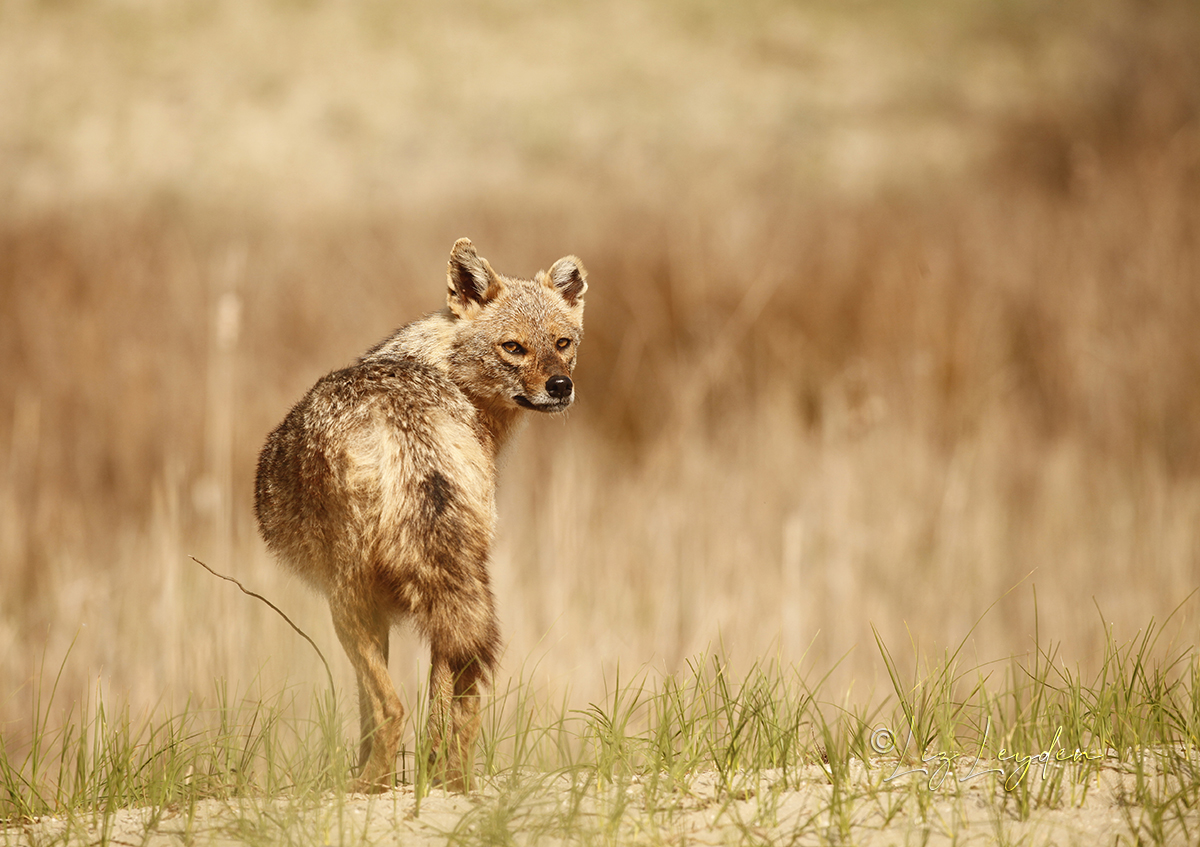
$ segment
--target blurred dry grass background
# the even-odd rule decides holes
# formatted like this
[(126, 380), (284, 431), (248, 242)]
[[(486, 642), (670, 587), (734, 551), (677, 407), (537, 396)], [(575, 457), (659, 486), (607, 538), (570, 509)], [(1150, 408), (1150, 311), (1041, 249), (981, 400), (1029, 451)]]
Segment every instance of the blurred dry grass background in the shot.
[[(34, 677), (71, 650), (60, 692), (64, 704), (95, 685), (138, 709), (209, 691), (216, 676), (237, 688), (322, 680), (318, 662), (276, 617), (188, 561), (190, 553), (275, 599), (327, 649), (348, 692), (353, 688), (322, 603), (275, 569), (253, 527), (250, 481), (261, 440), (319, 375), (350, 361), (395, 326), (441, 304), (447, 249), (467, 234), (500, 271), (528, 275), (569, 251), (582, 256), (592, 275), (577, 405), (567, 421), (535, 420), (502, 474), (494, 575), (508, 647), (504, 667), (594, 698), (613, 667), (673, 669), (718, 640), (735, 662), (775, 653), (824, 673), (846, 654), (836, 679), (865, 695), (879, 675), (870, 625), (897, 651), (911, 639), (927, 651), (957, 643), (994, 600), (971, 645), (982, 661), (1030, 649), (1036, 587), (1041, 639), (1061, 642), (1065, 661), (1091, 663), (1109, 625), (1120, 639), (1176, 608), (1200, 582), (1200, 15), (1192, 0), (1069, 2), (826, 2), (390, 3), (7, 0), (0, 8), (0, 713), (6, 739), (21, 739)], [(411, 692), (421, 686), (420, 652), (409, 636), (393, 652), (393, 673)], [(1178, 638), (1196, 639), (1194, 605), (1184, 607)]]

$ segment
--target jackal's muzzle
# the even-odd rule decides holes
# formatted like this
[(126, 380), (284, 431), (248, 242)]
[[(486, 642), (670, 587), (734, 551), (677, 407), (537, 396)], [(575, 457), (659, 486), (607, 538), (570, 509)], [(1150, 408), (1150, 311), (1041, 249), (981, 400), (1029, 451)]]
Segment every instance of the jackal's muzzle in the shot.
[(527, 409), (551, 413), (565, 410), (571, 403), (573, 399), (573, 383), (569, 376), (557, 375), (549, 378), (545, 384), (545, 394), (532, 399), (523, 395), (516, 395), (513, 399), (520, 406)]

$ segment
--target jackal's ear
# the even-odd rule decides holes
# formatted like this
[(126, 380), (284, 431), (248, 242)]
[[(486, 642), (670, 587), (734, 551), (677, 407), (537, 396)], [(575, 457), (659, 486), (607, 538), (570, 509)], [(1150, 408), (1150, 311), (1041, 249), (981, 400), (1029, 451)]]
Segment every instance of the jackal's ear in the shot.
[(567, 256), (560, 259), (553, 264), (547, 274), (548, 281), (563, 297), (572, 306), (580, 304), (587, 289), (586, 271), (581, 261), (576, 256)]
[(447, 302), (452, 312), (464, 318), (497, 295), (502, 283), (487, 261), (478, 255), (472, 242), (466, 238), (460, 238), (454, 245), (451, 252), (447, 273), (448, 291)]

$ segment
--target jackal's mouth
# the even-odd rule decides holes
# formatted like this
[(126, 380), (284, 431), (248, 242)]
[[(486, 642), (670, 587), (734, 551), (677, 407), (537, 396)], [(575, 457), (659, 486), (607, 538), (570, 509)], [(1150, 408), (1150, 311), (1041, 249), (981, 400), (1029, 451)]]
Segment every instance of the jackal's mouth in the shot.
[(551, 413), (563, 411), (569, 407), (573, 399), (573, 395), (561, 400), (556, 399), (545, 403), (535, 403), (531, 401), (524, 395), (514, 395), (513, 399), (517, 404), (523, 408), (544, 413)]

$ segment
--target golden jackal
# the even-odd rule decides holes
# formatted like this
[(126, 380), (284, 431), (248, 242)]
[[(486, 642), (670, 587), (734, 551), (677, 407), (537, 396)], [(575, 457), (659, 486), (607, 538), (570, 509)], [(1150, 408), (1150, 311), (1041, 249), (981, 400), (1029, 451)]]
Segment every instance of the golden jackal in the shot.
[(469, 790), (473, 741), (478, 729), (480, 687), (489, 682), (498, 658), (499, 636), (487, 566), (495, 519), (496, 456), (515, 431), (523, 410), (562, 412), (575, 399), (571, 374), (581, 336), (586, 274), (581, 261), (568, 255), (530, 281), (497, 275), (466, 238), (458, 240), (449, 259), (447, 308), (400, 328), (351, 366), (322, 377), (269, 436), (258, 461), (255, 510), (265, 542), (281, 561), (328, 596), (336, 632), (357, 673), (362, 737), (355, 790), (380, 791), (390, 786), (405, 713), (388, 672), (389, 631), (393, 623), (408, 616), (431, 644), (429, 735), (434, 778), (459, 791)]

